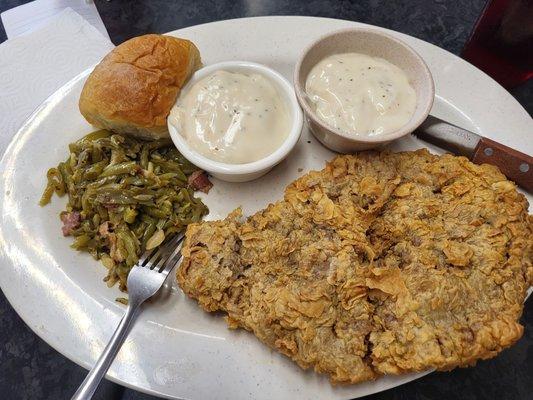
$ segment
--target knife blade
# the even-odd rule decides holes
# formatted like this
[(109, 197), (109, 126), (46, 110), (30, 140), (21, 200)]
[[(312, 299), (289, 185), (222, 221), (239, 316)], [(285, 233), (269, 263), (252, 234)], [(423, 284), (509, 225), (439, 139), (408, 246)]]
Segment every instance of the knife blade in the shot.
[(487, 163), (497, 166), (503, 174), (528, 191), (533, 193), (533, 157), (477, 134), (449, 123), (431, 115), (412, 133), (417, 137), (427, 142), (435, 145), (454, 154), (464, 156), (468, 158), (473, 162), (478, 164)]

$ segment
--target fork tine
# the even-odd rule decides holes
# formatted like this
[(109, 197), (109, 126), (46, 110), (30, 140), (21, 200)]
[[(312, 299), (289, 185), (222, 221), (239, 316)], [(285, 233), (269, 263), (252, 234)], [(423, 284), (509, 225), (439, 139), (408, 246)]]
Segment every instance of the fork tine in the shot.
[(173, 236), (168, 242), (160, 246), (157, 252), (150, 257), (142, 266), (151, 269), (153, 269), (155, 264), (159, 262), (160, 260), (165, 258), (165, 256), (168, 252), (168, 248), (172, 246), (179, 240), (179, 236)]
[(163, 257), (159, 260), (157, 262), (151, 269), (152, 269), (159, 272), (163, 272), (167, 265), (172, 264), (175, 257), (179, 254), (180, 254), (181, 249), (181, 245), (183, 241), (183, 236), (179, 241), (174, 249), (171, 249), (171, 254), (167, 257)]
[(138, 265), (142, 267), (147, 267), (151, 269), (155, 263), (161, 259), (168, 250), (170, 248), (174, 247), (184, 236), (184, 232), (177, 233), (179, 234), (171, 236), (159, 246), (155, 252), (147, 253), (146, 256), (143, 256), (142, 263), (139, 259)]
[(164, 265), (164, 268), (159, 272), (166, 275), (180, 264), (181, 261), (183, 257), (180, 252), (177, 257), (175, 262), (169, 262)]
[(181, 242), (178, 251), (174, 253), (172, 258), (168, 258), (170, 259), (165, 263), (164, 264), (159, 271), (162, 275), (168, 275), (173, 269), (177, 267), (180, 262), (182, 261), (183, 257), (181, 253), (182, 244)]
[(176, 235), (167, 236), (161, 244), (157, 247), (153, 249), (144, 252), (139, 259), (137, 264), (142, 267), (146, 262), (148, 260), (154, 256), (168, 243), (172, 240), (177, 236), (183, 232), (181, 232)]
[(150, 258), (157, 250), (157, 248), (154, 248), (154, 249), (147, 251), (144, 252), (140, 257), (136, 265), (138, 266), (142, 266), (148, 258)]

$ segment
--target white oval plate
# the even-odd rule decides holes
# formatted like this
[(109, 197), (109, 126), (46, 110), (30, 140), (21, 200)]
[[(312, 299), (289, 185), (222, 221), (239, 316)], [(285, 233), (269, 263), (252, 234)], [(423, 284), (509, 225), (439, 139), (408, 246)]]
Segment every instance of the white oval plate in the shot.
[[(116, 288), (108, 289), (102, 281), (105, 272), (102, 266), (87, 255), (77, 253), (69, 248), (70, 240), (61, 236), (58, 214), (66, 201), (55, 199), (47, 208), (40, 208), (37, 204), (45, 183), (46, 170), (66, 157), (68, 144), (92, 130), (78, 112), (77, 102), (86, 73), (70, 82), (46, 101), (23, 126), (10, 145), (1, 162), (0, 285), (13, 307), (35, 333), (68, 358), (85, 367), (93, 365), (125, 310), (113, 300), (121, 294)], [(124, 385), (153, 394), (172, 398), (195, 399), (289, 399), (348, 399), (370, 394), (416, 379), (422, 374), (385, 377), (374, 382), (333, 388), (326, 377), (301, 369), (285, 357), (267, 348), (248, 332), (228, 330), (222, 318), (204, 312), (174, 285), (170, 297), (145, 308), (109, 372), (109, 378)], [(435, 78), (437, 98), (433, 110), (434, 114), (529, 154), (533, 153), (533, 121), (514, 98), (485, 74), (448, 52), (412, 37), (389, 31), (414, 47), (427, 62)], [(290, 79), (299, 52), (314, 39), (328, 31), (362, 24), (339, 20), (304, 17), (261, 17), (212, 23), (179, 30), (171, 34), (192, 39), (201, 50), (205, 64), (228, 60), (242, 59), (265, 64), (277, 70)], [(205, 200), (211, 211), (209, 219), (220, 218), (239, 205), (249, 214), (280, 198), (284, 187), (292, 180), (311, 169), (321, 169), (334, 154), (324, 148), (305, 130), (293, 153), (265, 177), (253, 182), (233, 184), (218, 181)], [(426, 146), (412, 137), (394, 143), (394, 150), (414, 149)]]

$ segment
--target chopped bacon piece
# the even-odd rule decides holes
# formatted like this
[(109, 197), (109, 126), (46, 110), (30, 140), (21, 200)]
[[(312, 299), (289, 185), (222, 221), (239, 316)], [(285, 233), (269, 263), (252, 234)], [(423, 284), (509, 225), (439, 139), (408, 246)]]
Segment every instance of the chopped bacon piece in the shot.
[(191, 188), (207, 193), (209, 192), (213, 185), (209, 180), (207, 175), (205, 171), (201, 170), (197, 170), (192, 173), (188, 178), (188, 182)]
[(61, 213), (60, 218), (63, 223), (62, 231), (64, 236), (68, 236), (72, 234), (74, 230), (80, 226), (81, 220), (81, 216), (79, 212), (75, 211), (68, 213)]

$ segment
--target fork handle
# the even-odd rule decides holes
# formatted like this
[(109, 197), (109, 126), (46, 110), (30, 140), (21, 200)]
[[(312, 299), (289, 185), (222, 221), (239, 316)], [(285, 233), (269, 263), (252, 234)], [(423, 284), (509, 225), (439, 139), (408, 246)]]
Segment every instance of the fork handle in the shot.
[(98, 387), (100, 382), (104, 377), (125, 339), (130, 329), (132, 323), (136, 316), (140, 304), (133, 304), (129, 303), (125, 313), (113, 335), (96, 363), (89, 373), (73, 396), (71, 400), (90, 400)]

